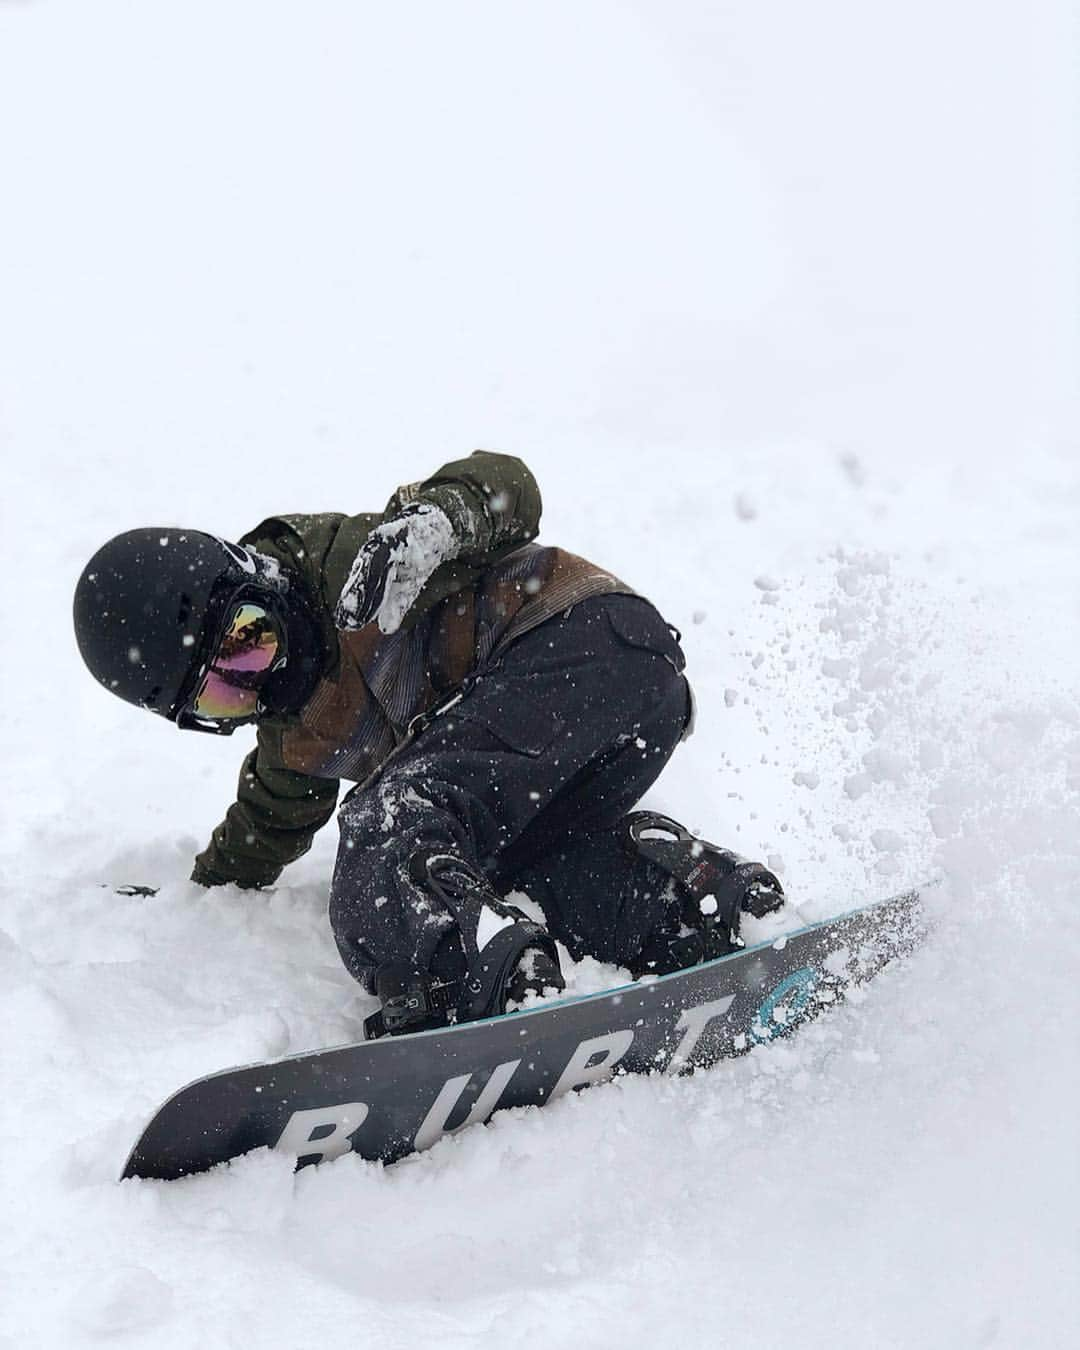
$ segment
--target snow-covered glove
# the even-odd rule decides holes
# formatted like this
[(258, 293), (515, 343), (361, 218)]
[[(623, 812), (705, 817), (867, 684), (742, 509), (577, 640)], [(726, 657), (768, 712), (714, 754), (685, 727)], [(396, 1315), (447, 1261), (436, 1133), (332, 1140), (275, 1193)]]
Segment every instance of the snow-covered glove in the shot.
[(374, 528), (358, 552), (336, 606), (335, 621), (340, 629), (359, 629), (376, 618), (383, 634), (395, 633), (433, 573), (444, 563), (459, 557), (461, 545), (449, 517), (435, 504), (422, 502), (407, 505), (392, 519)]

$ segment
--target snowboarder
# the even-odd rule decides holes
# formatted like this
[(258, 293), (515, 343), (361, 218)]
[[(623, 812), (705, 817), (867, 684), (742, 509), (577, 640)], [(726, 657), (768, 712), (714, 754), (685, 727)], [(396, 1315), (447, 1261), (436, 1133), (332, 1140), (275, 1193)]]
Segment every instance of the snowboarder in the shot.
[[(158, 527), (130, 530), (105, 543), (83, 570), (74, 597), (78, 649), (90, 670), (108, 690), (185, 728), (223, 735), (255, 722), (257, 742), (242, 764), (237, 799), (195, 863), (191, 879), (204, 886), (269, 887), (334, 813), (341, 779), (356, 782), (339, 811), (340, 843), (330, 894), (330, 921), (345, 966), (383, 1005), (368, 1034), (394, 1034), (504, 1012), (531, 994), (565, 987), (552, 934), (569, 949), (643, 973), (665, 973), (729, 952), (738, 942), (739, 913), (775, 909), (783, 893), (771, 872), (693, 836), (668, 819), (631, 810), (692, 726), (693, 703), (678, 635), (646, 600), (603, 568), (561, 549), (536, 544), (542, 502), (534, 477), (519, 458), (479, 451), (396, 493), (382, 514), (270, 517), (234, 544), (197, 530)], [(502, 897), (514, 890), (528, 894), (545, 912), (543, 925)]]

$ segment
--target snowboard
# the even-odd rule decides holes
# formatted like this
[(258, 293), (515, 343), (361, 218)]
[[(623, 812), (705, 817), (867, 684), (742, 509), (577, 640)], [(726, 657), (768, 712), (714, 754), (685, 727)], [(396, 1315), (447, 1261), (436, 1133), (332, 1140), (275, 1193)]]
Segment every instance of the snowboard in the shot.
[(786, 1034), (843, 999), (847, 989), (867, 982), (891, 960), (910, 951), (921, 935), (919, 891), (911, 891), (673, 974), (647, 978), (604, 992), (541, 1002), (535, 1007), (488, 1019), (317, 1051), (215, 1073), (185, 1086), (158, 1109), (129, 1156), (121, 1178), (174, 1179), (204, 1170), (266, 1145), (295, 1158), (298, 1167), (330, 1160), (352, 1150), (366, 1159), (393, 1162), (467, 1126), (487, 1121), (496, 1109), (545, 1105), (570, 1092), (625, 1073), (682, 1073), (706, 1066)]

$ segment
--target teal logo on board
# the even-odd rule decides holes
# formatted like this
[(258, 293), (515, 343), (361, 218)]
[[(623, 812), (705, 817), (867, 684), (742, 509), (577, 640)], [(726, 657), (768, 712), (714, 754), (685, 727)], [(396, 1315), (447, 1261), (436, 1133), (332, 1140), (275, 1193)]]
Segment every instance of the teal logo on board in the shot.
[(775, 986), (760, 1006), (751, 1025), (751, 1035), (757, 1042), (766, 1042), (789, 1030), (800, 1022), (821, 980), (820, 972), (811, 967), (804, 967), (791, 973)]

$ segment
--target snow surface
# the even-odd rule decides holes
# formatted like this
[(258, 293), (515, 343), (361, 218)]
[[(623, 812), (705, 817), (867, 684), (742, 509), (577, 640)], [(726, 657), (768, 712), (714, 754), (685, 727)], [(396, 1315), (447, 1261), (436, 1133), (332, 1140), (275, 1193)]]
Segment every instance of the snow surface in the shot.
[[(1052, 1347), (1076, 1344), (1080, 725), (1080, 475), (1073, 381), (1077, 367), (1076, 20), (1063, 3), (685, 3), (375, 5), (57, 0), (0, 5), (0, 435), (4, 456), (2, 932), (3, 1207), (0, 1342), (5, 1347), (643, 1346)], [(67, 618), (76, 575), (103, 539), (132, 525), (195, 526), (232, 538), (271, 512), (377, 509), (394, 489), (475, 446), (517, 451), (535, 468), (546, 496), (544, 539), (592, 556), (650, 594), (684, 632), (700, 723), (649, 800), (693, 827), (778, 869), (802, 908), (819, 917), (940, 872), (933, 936), (914, 957), (796, 1038), (687, 1079), (628, 1079), (472, 1129), (388, 1170), (351, 1157), (293, 1176), (287, 1160), (262, 1151), (216, 1173), (169, 1185), (114, 1182), (143, 1119), (177, 1086), (214, 1068), (352, 1039), (368, 1004), (338, 964), (325, 916), (333, 827), (269, 895), (195, 889), (185, 876), (229, 799), (247, 739), (191, 736), (109, 699), (81, 669)], [(113, 893), (132, 881), (160, 885), (153, 899)]]

